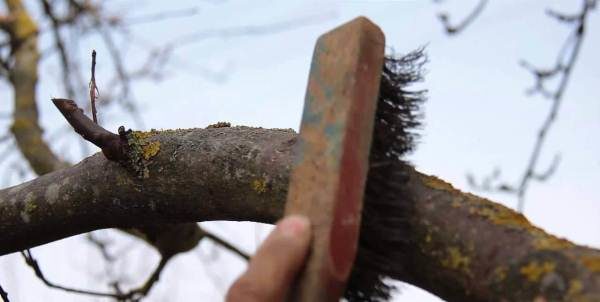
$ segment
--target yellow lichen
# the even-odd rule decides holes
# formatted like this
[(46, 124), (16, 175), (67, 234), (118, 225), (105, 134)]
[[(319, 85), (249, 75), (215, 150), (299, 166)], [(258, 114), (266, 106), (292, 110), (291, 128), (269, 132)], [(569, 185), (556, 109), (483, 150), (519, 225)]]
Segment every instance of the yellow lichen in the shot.
[(596, 273), (600, 272), (600, 257), (596, 256), (583, 256), (581, 260), (584, 266), (589, 270), (595, 273)]
[(156, 131), (145, 132), (139, 131), (133, 131), (133, 136), (138, 142), (140, 146), (143, 159), (148, 160), (156, 155), (160, 150), (160, 142), (156, 141), (150, 141), (149, 139), (157, 133)]
[(156, 141), (152, 141), (142, 145), (142, 153), (144, 160), (148, 160), (156, 155), (160, 150), (160, 142)]
[(32, 202), (27, 202), (24, 209), (27, 214), (31, 214), (37, 207), (38, 206), (34, 203)]
[(451, 191), (455, 191), (454, 187), (450, 184), (434, 176), (428, 175), (424, 175), (424, 173), (421, 177), (424, 184), (429, 187), (438, 190)]
[(583, 285), (581, 281), (577, 279), (572, 279), (574, 280), (570, 280), (569, 284), (569, 288), (567, 293), (567, 297), (577, 295), (583, 290)]
[(462, 206), (463, 202), (463, 201), (460, 197), (456, 196), (452, 199), (451, 206), (454, 208), (458, 208)]
[(546, 274), (554, 271), (556, 267), (555, 263), (550, 261), (546, 261), (540, 264), (538, 261), (534, 260), (529, 263), (525, 266), (520, 269), (520, 273), (530, 282), (535, 282), (539, 280), (542, 276)]
[(543, 250), (559, 250), (573, 247), (574, 245), (573, 243), (567, 240), (562, 238), (558, 238), (554, 236), (543, 233), (539, 228), (535, 234), (538, 237), (534, 240), (533, 245), (536, 249)]
[(470, 271), (469, 267), (470, 263), (469, 257), (461, 253), (460, 249), (456, 247), (448, 247), (446, 250), (446, 257), (442, 260), (441, 264), (445, 267), (453, 269), (463, 269), (468, 272)]
[(154, 131), (145, 132), (141, 131), (133, 131), (133, 134), (135, 138), (141, 141), (145, 140), (155, 135), (157, 133)]
[(28, 13), (22, 2), (17, 0), (9, 0), (6, 1), (9, 11), (10, 11), (14, 21), (9, 23), (11, 25), (10, 30), (14, 31), (15, 39), (21, 40), (25, 39), (38, 32), (36, 24)]
[(256, 179), (252, 181), (252, 186), (253, 190), (260, 194), (265, 193), (267, 190), (267, 182), (263, 179)]

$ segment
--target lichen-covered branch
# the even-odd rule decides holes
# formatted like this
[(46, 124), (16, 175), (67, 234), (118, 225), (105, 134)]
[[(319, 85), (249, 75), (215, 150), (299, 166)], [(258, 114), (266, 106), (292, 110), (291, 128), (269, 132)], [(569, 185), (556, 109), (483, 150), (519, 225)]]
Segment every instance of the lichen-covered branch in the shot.
[[(290, 130), (237, 127), (221, 128), (133, 132), (142, 160), (140, 164), (148, 171), (141, 176), (123, 165), (108, 160), (101, 154), (97, 154), (70, 168), (45, 175), (26, 183), (0, 191), (0, 253), (4, 254), (96, 229), (112, 227), (137, 227), (152, 223), (174, 223), (216, 220), (243, 220), (271, 223), (281, 217), (287, 191), (289, 169), (297, 136)], [(440, 180), (410, 169), (409, 174), (410, 213), (406, 231), (408, 246), (399, 260), (405, 269), (398, 273), (398, 278), (421, 287), (449, 301), (581, 301), (600, 300), (600, 251), (575, 244), (548, 234), (530, 224), (524, 216), (493, 202), (457, 190)]]

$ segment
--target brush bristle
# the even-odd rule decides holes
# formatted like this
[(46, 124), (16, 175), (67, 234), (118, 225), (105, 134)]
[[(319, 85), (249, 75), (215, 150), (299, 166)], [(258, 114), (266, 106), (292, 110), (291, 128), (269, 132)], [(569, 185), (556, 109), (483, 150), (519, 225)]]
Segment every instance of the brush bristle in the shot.
[(387, 301), (395, 287), (385, 283), (386, 279), (397, 279), (404, 269), (402, 260), (409, 245), (406, 239), (409, 231), (408, 220), (410, 213), (411, 203), (405, 187), (408, 180), (406, 169), (408, 164), (403, 158), (414, 149), (418, 138), (417, 130), (421, 124), (421, 115), (420, 106), (424, 102), (426, 90), (408, 90), (408, 86), (422, 80), (422, 68), (426, 60), (422, 48), (406, 55), (398, 57), (386, 56), (382, 73), (369, 162), (370, 166), (366, 185), (358, 250), (352, 273), (348, 282), (344, 297), (349, 301)]

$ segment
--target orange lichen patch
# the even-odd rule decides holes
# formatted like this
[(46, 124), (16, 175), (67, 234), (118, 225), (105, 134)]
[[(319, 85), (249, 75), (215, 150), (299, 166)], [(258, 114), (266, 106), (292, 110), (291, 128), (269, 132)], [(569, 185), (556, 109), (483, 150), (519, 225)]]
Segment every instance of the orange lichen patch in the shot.
[(138, 141), (138, 143), (141, 148), (141, 154), (144, 159), (148, 160), (156, 155), (160, 150), (160, 142), (156, 141), (150, 141), (149, 139), (158, 133), (156, 131), (144, 132), (138, 131), (134, 131), (133, 134), (134, 138)]
[(424, 184), (429, 187), (437, 190), (452, 191), (456, 191), (456, 190), (451, 184), (444, 181), (434, 176), (421, 174), (421, 178)]
[(260, 194), (265, 193), (267, 190), (267, 182), (263, 179), (256, 179), (252, 181), (252, 186), (253, 190)]
[(458, 269), (463, 270), (468, 273), (470, 272), (470, 258), (462, 253), (460, 249), (456, 247), (448, 247), (446, 250), (446, 257), (443, 259), (441, 261), (442, 266), (453, 269), (458, 270)]
[(600, 272), (600, 257), (596, 256), (583, 256), (581, 260), (584, 266), (589, 270), (595, 273), (596, 273)]
[(541, 250), (560, 250), (570, 248), (575, 246), (573, 243), (565, 239), (556, 237), (545, 233), (541, 229), (536, 229), (536, 231), (534, 234), (537, 238), (533, 241), (533, 245), (536, 249)]
[(554, 271), (556, 267), (555, 263), (550, 261), (546, 261), (541, 263), (535, 260), (530, 262), (525, 266), (520, 269), (520, 273), (530, 282), (535, 282), (539, 281), (542, 276), (546, 274)]
[(160, 142), (156, 141), (152, 141), (154, 142), (149, 142), (146, 144), (142, 146), (142, 154), (144, 159), (147, 160), (155, 156), (160, 150)]

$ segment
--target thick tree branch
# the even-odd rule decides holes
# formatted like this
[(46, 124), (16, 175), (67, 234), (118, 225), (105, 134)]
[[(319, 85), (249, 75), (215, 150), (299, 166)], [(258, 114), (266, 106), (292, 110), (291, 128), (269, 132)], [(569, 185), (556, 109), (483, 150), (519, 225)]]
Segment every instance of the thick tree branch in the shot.
[[(281, 217), (287, 191), (288, 173), (296, 142), (296, 134), (290, 130), (226, 127), (206, 129), (174, 130), (133, 134), (138, 138), (142, 153), (147, 155), (142, 163), (148, 170), (144, 179), (118, 163), (107, 160), (102, 154), (97, 154), (70, 168), (45, 175), (26, 183), (0, 191), (0, 253), (4, 254), (91, 230), (112, 227), (138, 227), (149, 223), (175, 223), (214, 220), (244, 220), (272, 223)], [(412, 201), (407, 230), (409, 246), (400, 260), (406, 269), (397, 275), (403, 280), (421, 287), (449, 301), (530, 301), (538, 298), (560, 301), (592, 300), (600, 298), (600, 251), (577, 245), (546, 233), (530, 224), (525, 217), (505, 207), (473, 195), (461, 192), (436, 178), (410, 170), (408, 188)]]

